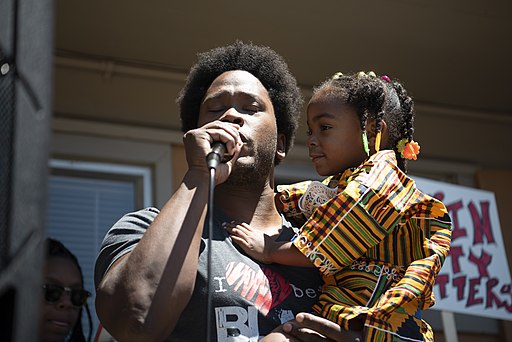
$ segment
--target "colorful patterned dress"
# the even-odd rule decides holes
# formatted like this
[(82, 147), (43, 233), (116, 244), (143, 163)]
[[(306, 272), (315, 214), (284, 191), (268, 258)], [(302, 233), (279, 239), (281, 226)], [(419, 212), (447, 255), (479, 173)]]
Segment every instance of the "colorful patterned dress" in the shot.
[(322, 272), (324, 283), (319, 302), (314, 308), (318, 313), (348, 329), (350, 320), (360, 315), (365, 315), (364, 341), (433, 341), (433, 330), (420, 316), (420, 311), (431, 307), (435, 302), (433, 291), (435, 279), (449, 251), (451, 235), (451, 222), (444, 204), (416, 189), (415, 182), (398, 168), (394, 151), (386, 150), (374, 154), (359, 167), (328, 178), (322, 182), (310, 181), (278, 187), (279, 197), (283, 203), (285, 216), (296, 219), (307, 218), (294, 240), (294, 244)]

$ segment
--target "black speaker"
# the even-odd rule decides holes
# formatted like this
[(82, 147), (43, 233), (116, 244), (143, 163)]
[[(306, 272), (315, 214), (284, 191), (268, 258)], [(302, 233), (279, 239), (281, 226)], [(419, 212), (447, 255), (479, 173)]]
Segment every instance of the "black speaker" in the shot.
[(41, 282), (46, 213), (48, 161), (48, 147), (52, 109), (53, 6), (52, 0), (0, 0), (0, 7), (0, 341), (38, 341), (39, 313), (42, 293)]

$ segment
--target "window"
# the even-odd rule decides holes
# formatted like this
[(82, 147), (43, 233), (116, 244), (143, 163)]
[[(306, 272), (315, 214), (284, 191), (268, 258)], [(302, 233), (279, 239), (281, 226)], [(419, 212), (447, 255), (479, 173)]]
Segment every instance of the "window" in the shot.
[[(94, 336), (98, 323), (94, 305), (95, 290), (93, 281), (94, 277), (94, 266), (103, 238), (110, 227), (124, 214), (151, 205), (151, 173), (149, 168), (99, 163), (79, 162), (73, 162), (61, 160), (50, 161), (51, 173), (49, 177), (47, 217), (47, 236), (58, 240), (65, 244), (77, 257), (83, 272), (85, 288), (92, 293), (92, 297), (88, 301), (93, 323), (92, 335)], [(88, 321), (85, 314), (82, 322), (85, 334), (88, 334)]]

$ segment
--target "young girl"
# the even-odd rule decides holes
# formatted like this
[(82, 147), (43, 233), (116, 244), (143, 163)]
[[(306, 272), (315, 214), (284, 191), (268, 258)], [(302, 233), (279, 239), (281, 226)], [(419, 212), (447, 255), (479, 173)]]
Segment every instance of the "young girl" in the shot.
[[(429, 325), (421, 319), (420, 311), (434, 305), (433, 286), (437, 275), (449, 251), (451, 232), (451, 223), (445, 207), (441, 202), (419, 191), (413, 180), (406, 175), (406, 159), (416, 159), (420, 147), (413, 139), (413, 102), (401, 84), (386, 76), (378, 77), (373, 73), (360, 72), (352, 75), (337, 74), (315, 89), (307, 109), (308, 139), (309, 155), (319, 176), (330, 176), (322, 182), (309, 181), (287, 186), (277, 186), (276, 203), (285, 216), (295, 219), (301, 228), (292, 242), (277, 242), (253, 229), (246, 223), (231, 223), (225, 225), (232, 238), (247, 254), (264, 262), (301, 266), (315, 265), (323, 275), (324, 283), (318, 304), (313, 309), (318, 313), (341, 326), (342, 331), (359, 332), (364, 341), (433, 341), (433, 332)], [(282, 340), (283, 336), (276, 332), (272, 337)]]

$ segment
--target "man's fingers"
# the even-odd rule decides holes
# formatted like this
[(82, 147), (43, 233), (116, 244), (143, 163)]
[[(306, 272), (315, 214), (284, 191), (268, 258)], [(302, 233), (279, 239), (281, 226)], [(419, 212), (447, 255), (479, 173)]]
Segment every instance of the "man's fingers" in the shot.
[(329, 339), (315, 331), (311, 329), (306, 327), (295, 321), (289, 321), (283, 325), (283, 330), (285, 333), (298, 339), (302, 342), (319, 342), (334, 341)]
[(343, 341), (341, 327), (337, 324), (326, 319), (312, 314), (306, 313), (299, 313), (296, 317), (297, 325), (298, 323), (301, 327), (308, 328), (332, 340), (337, 341)]
[(239, 132), (240, 126), (236, 124), (219, 121), (214, 121), (203, 126), (206, 130), (210, 137), (210, 142), (216, 141), (220, 141), (226, 144), (227, 149), (229, 154), (233, 154), (236, 147), (242, 145), (242, 141)]

